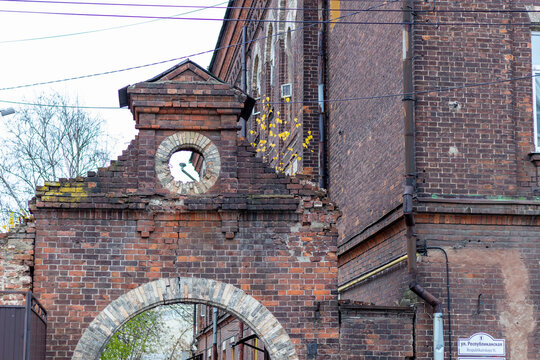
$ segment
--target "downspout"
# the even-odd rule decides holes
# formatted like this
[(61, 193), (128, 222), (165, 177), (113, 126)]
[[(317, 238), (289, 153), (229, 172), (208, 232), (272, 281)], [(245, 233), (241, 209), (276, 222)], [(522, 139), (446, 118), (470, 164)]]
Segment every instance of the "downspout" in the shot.
[(408, 262), (409, 289), (434, 308), (433, 327), (433, 360), (444, 360), (444, 346), (442, 312), (441, 301), (431, 294), (418, 283), (416, 256), (417, 251), (416, 238), (416, 231), (413, 206), (413, 199), (416, 194), (415, 136), (414, 119), (414, 107), (415, 101), (414, 96), (413, 73), (413, 0), (403, 0), (403, 55), (404, 117), (405, 157), (405, 169), (406, 177), (403, 198), (403, 214), (405, 219)]
[(325, 78), (324, 74), (326, 65), (325, 62), (326, 54), (325, 39), (324, 37), (326, 29), (326, 22), (327, 0), (322, 0), (322, 8), (320, 12), (322, 18), (321, 27), (319, 30), (318, 39), (318, 92), (319, 130), (319, 184), (320, 188), (326, 188), (326, 164), (325, 141), (325, 107), (324, 84)]
[(212, 358), (213, 360), (217, 360), (218, 358), (217, 339), (217, 320), (218, 310), (215, 306), (213, 309), (213, 334), (212, 353)]
[[(246, 57), (246, 24), (242, 28), (242, 35), (241, 58), (241, 87), (243, 92), (247, 94), (247, 80)], [(241, 117), (241, 135), (245, 138), (247, 138), (247, 120)]]

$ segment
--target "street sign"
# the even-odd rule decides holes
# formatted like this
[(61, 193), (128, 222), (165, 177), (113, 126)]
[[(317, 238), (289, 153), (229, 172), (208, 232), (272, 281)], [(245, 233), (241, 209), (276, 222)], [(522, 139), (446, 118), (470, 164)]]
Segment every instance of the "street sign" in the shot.
[[(505, 356), (505, 339), (495, 339), (487, 333), (480, 332), (472, 335), (468, 338), (460, 338), (458, 341), (458, 355), (475, 356), (474, 360), (482, 360), (486, 359), (493, 360), (493, 358), (486, 358), (484, 356), (495, 357)], [(477, 358), (479, 357), (483, 357), (485, 358)], [(467, 357), (462, 359), (468, 359)]]

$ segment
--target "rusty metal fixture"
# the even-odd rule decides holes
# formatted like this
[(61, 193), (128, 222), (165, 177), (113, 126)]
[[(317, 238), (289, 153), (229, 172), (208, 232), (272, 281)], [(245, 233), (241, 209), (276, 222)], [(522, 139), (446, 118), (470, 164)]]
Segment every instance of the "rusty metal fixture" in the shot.
[[(244, 337), (244, 323), (241, 321), (239, 321), (239, 333), (238, 338), (241, 339)], [(244, 343), (240, 343), (239, 346), (239, 355), (238, 360), (244, 360)]]
[(417, 252), (416, 237), (416, 231), (413, 202), (415, 194), (416, 184), (415, 141), (414, 106), (415, 100), (414, 95), (413, 72), (413, 31), (412, 26), (413, 20), (413, 0), (404, 0), (402, 9), (404, 26), (403, 31), (403, 59), (404, 125), (405, 155), (405, 190), (403, 196), (403, 211), (406, 227), (406, 232), (409, 285), (409, 289), (434, 308), (433, 339), (433, 359), (438, 360), (444, 359), (444, 351), (442, 309), (441, 301), (420, 285), (417, 280), (417, 269), (416, 256)]

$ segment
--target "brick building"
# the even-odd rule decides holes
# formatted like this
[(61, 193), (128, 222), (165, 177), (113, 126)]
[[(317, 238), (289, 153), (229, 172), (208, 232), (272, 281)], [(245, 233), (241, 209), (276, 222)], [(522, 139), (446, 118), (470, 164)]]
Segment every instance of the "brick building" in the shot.
[[(308, 359), (423, 359), (440, 358), (442, 350), (433, 340), (444, 342), (444, 358), (458, 358), (458, 341), (482, 332), (503, 340), (506, 359), (537, 359), (540, 300), (540, 148), (536, 80), (532, 75), (540, 72), (540, 7), (533, 1), (399, 1), (231, 0), (221, 32), (208, 73), (189, 61), (122, 92), (135, 117), (139, 135), (116, 163), (85, 178), (48, 183), (38, 190), (32, 209), (36, 221), (2, 236), (2, 289), (32, 289), (49, 311), (50, 328), (48, 350), (49, 359), (92, 358), (116, 327), (136, 312), (162, 302), (187, 301), (224, 309), (241, 320), (257, 335), (273, 359), (291, 358)], [(189, 149), (200, 181), (180, 186), (166, 170), (171, 151)], [(237, 328), (239, 323), (226, 320), (221, 328)], [(442, 335), (434, 336), (443, 318)], [(218, 351), (229, 351), (230, 339)]]
[[(32, 290), (48, 311), (47, 360), (97, 359), (112, 334), (126, 321), (138, 313), (161, 304), (184, 302), (217, 307), (241, 319), (274, 359), (306, 359), (308, 346), (316, 338), (318, 353), (326, 359), (338, 358), (337, 267), (337, 231), (334, 225), (340, 214), (315, 185), (276, 173), (259, 158), (248, 142), (237, 136), (239, 118), (251, 112), (254, 101), (244, 93), (223, 82), (189, 60), (152, 79), (120, 90), (121, 98), (132, 110), (139, 133), (125, 152), (109, 166), (82, 178), (48, 182), (38, 190), (30, 208), (35, 219), (16, 231), (2, 235), (0, 266), (2, 273), (1, 290)], [(195, 181), (179, 181), (175, 169), (188, 173)], [(11, 301), (11, 295), (4, 295), (3, 302)]]
[[(228, 82), (239, 85), (255, 98), (264, 93), (263, 100), (290, 122), (298, 119), (297, 136), (314, 137), (308, 147), (293, 147), (294, 153), (302, 153), (302, 159), (296, 163), (282, 155), (284, 171), (302, 173), (324, 186), (343, 214), (338, 221), (338, 286), (341, 300), (366, 304), (355, 309), (353, 314), (370, 314), (369, 303), (378, 311), (400, 305), (415, 304), (413, 349), (403, 356), (426, 359), (434, 356), (432, 315), (435, 309), (444, 316), (444, 357), (458, 357), (458, 340), (482, 331), (505, 341), (507, 359), (537, 359), (540, 282), (538, 262), (540, 251), (540, 150), (537, 93), (540, 46), (538, 4), (534, 1), (287, 1), (236, 1), (230, 1), (229, 18), (247, 20), (225, 22), (209, 69)], [(252, 117), (246, 125), (248, 139), (259, 149), (261, 139), (275, 142), (274, 151), (286, 153), (290, 145), (280, 137), (272, 137), (267, 124)], [(378, 342), (355, 328), (345, 329), (351, 311), (342, 306), (341, 354), (348, 357), (346, 337)], [(282, 97), (281, 86), (289, 83), (293, 90), (289, 99)], [(260, 151), (259, 155), (272, 164), (277, 160)], [(389, 353), (379, 353), (380, 358), (390, 358)], [(227, 46), (241, 43), (244, 36), (245, 46)]]
[[(251, 360), (269, 360), (269, 355), (263, 344), (254, 332), (240, 320), (229, 313), (223, 311), (206, 305), (198, 305), (194, 330), (197, 350), (194, 359), (199, 356), (201, 360), (211, 359), (216, 357), (223, 360), (234, 360), (238, 359)], [(214, 321), (216, 325), (214, 328)]]

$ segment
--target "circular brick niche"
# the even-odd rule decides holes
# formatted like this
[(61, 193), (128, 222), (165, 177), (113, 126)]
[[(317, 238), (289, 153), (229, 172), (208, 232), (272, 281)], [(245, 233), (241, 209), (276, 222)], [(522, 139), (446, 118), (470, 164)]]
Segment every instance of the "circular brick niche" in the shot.
[[(174, 193), (184, 195), (195, 195), (204, 193), (214, 185), (220, 175), (221, 163), (218, 148), (208, 137), (196, 132), (177, 132), (162, 141), (157, 150), (155, 157), (155, 169), (158, 179), (165, 188)], [(192, 151), (201, 155), (204, 160), (204, 172), (197, 181), (183, 182), (175, 179), (172, 174), (169, 165), (172, 156), (176, 153), (183, 150)]]
[(180, 302), (195, 303), (200, 303), (221, 308), (236, 316), (250, 327), (258, 336), (264, 344), (272, 360), (299, 360), (295, 349), (288, 335), (277, 319), (270, 312), (265, 306), (241, 290), (229, 284), (207, 279), (197, 278), (169, 278), (153, 281), (132, 290), (110, 303), (91, 323), (79, 341), (73, 355), (72, 360), (98, 360), (109, 339), (120, 327), (135, 315), (160, 305)]

